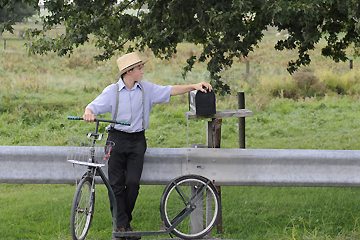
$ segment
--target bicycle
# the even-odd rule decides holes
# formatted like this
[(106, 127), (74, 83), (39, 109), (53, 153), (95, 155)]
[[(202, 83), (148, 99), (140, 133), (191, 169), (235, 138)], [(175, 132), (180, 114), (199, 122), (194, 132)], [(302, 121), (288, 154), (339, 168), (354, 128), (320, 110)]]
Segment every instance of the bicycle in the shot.
[[(112, 208), (113, 237), (134, 237), (164, 234), (173, 234), (182, 239), (198, 239), (207, 235), (216, 223), (219, 214), (220, 206), (220, 202), (218, 193), (213, 183), (208, 179), (202, 176), (196, 175), (186, 175), (175, 178), (166, 185), (160, 200), (160, 214), (165, 228), (157, 231), (116, 232), (116, 206), (116, 201), (114, 193), (107, 178), (102, 170), (105, 164), (95, 162), (95, 144), (102, 136), (99, 132), (99, 126), (100, 122), (123, 124), (124, 123), (103, 119), (95, 119), (95, 131), (87, 135), (92, 141), (89, 152), (90, 156), (87, 162), (74, 159), (68, 159), (73, 164), (87, 166), (87, 170), (77, 185), (72, 204), (70, 222), (71, 235), (73, 240), (83, 240), (87, 236), (91, 223), (94, 212), (95, 200), (95, 176), (100, 176), (108, 191)], [(84, 120), (81, 117), (69, 116), (68, 120)], [(107, 149), (106, 155), (110, 154), (111, 149)]]

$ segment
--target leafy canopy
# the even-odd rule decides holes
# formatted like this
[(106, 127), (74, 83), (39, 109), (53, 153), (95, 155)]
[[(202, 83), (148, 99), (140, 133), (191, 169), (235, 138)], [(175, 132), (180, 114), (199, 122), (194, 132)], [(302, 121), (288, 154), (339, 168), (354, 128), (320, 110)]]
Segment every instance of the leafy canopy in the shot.
[[(299, 0), (295, 1), (283, 0), (126, 0), (120, 1), (112, 0), (50, 0), (45, 2), (45, 6), (51, 14), (44, 18), (43, 30), (32, 29), (33, 42), (31, 44), (31, 52), (42, 54), (48, 51), (55, 51), (62, 55), (69, 54), (77, 47), (88, 41), (90, 35), (95, 37), (96, 46), (102, 50), (101, 54), (95, 57), (100, 60), (108, 59), (118, 51), (131, 51), (135, 49), (142, 50), (146, 47), (150, 48), (156, 57), (169, 58), (175, 53), (178, 44), (185, 41), (203, 46), (201, 55), (190, 57), (184, 70), (184, 74), (191, 69), (196, 62), (206, 62), (214, 87), (222, 93), (229, 92), (229, 87), (221, 81), (221, 71), (232, 65), (234, 57), (246, 57), (262, 39), (264, 31), (270, 26), (282, 30), (287, 30), (288, 37), (277, 42), (274, 47), (279, 50), (294, 49), (298, 50), (298, 59), (290, 61), (288, 65), (288, 72), (293, 73), (299, 66), (309, 64), (311, 60), (308, 53), (323, 37), (327, 44), (322, 50), (323, 55), (331, 58), (335, 61), (345, 61), (347, 57), (346, 50), (352, 46), (358, 46), (360, 42), (360, 2), (356, 0)], [(59, 24), (63, 24), (66, 28), (66, 33), (54, 38), (49, 37), (46, 32)]]
[(0, 1), (0, 36), (4, 31), (8, 31), (12, 33), (13, 33), (13, 29), (12, 27), (16, 22), (20, 22), (24, 19), (33, 15), (36, 13), (36, 9), (38, 8), (37, 4), (32, 1), (27, 0), (5, 1)]

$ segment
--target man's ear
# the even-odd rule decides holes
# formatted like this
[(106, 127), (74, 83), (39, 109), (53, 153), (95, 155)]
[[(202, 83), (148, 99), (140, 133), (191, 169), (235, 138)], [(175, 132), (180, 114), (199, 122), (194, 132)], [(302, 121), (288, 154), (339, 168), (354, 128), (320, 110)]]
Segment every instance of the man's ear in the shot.
[(132, 69), (129, 70), (122, 74), (124, 75), (122, 75), (123, 77), (132, 71)]

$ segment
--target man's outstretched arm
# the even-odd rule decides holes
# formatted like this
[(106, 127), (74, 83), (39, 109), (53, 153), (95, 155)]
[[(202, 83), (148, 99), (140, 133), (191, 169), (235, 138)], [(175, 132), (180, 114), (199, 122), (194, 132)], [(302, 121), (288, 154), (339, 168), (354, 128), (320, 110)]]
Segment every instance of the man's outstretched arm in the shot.
[(171, 91), (171, 96), (179, 95), (195, 90), (199, 90), (203, 92), (208, 92), (212, 91), (212, 87), (209, 83), (205, 82), (201, 82), (196, 84), (180, 85), (173, 85)]

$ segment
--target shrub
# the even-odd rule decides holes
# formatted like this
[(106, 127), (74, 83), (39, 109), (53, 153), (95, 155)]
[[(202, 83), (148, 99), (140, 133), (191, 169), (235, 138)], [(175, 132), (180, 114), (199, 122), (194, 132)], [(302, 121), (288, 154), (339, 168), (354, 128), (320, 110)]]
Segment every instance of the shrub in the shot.
[(327, 89), (337, 94), (344, 95), (355, 95), (360, 94), (360, 81), (359, 72), (353, 71), (348, 72), (344, 74), (338, 74), (328, 71), (320, 73), (320, 76)]
[(291, 78), (274, 78), (261, 79), (260, 84), (258, 87), (258, 91), (262, 94), (266, 93), (273, 97), (287, 98), (296, 100), (300, 98), (325, 96), (326, 90), (325, 84), (320, 81), (318, 77), (316, 77), (313, 71), (309, 69), (302, 69), (297, 72), (293, 74)]
[(275, 97), (288, 98), (297, 99), (298, 97), (295, 84), (288, 78), (281, 78), (283, 79), (275, 78), (272, 79), (270, 78), (265, 79), (261, 79), (259, 89), (260, 87), (260, 92), (269, 94), (270, 96)]
[(292, 77), (297, 87), (298, 93), (297, 95), (303, 98), (307, 97), (324, 96), (326, 92), (326, 88), (324, 84), (320, 81), (318, 77), (316, 77), (314, 73), (311, 69), (307, 68), (303, 68), (305, 69), (301, 69), (295, 73), (294, 73)]

